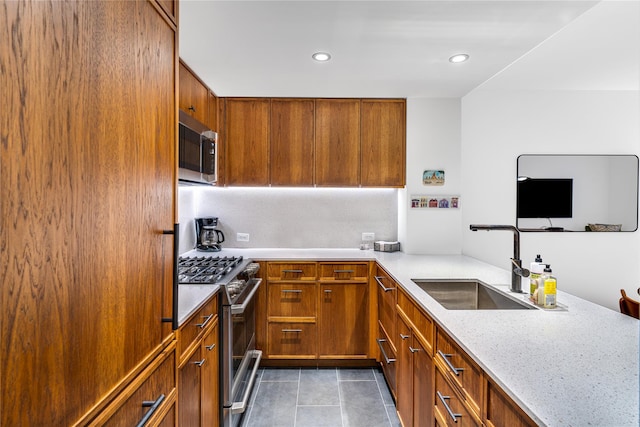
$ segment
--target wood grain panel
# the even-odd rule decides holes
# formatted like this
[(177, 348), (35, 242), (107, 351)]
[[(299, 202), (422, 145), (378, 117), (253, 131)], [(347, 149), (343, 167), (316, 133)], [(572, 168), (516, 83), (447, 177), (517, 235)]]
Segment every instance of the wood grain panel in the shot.
[(315, 129), (316, 135), (316, 153), (315, 162), (316, 184), (320, 186), (359, 186), (360, 179), (360, 99), (317, 99), (316, 104)]
[(9, 2), (0, 5), (0, 71), (2, 78), (0, 129), (0, 249), (2, 330), (0, 379), (2, 402), (1, 425), (70, 425), (133, 371), (141, 369), (137, 363), (158, 348), (169, 331), (162, 328), (163, 306), (163, 285), (170, 272), (171, 239), (162, 237), (161, 230), (172, 229), (175, 169), (175, 102), (174, 95), (175, 33), (148, 2)]
[(272, 99), (271, 104), (270, 180), (272, 185), (301, 186), (312, 186), (314, 182), (314, 99)]

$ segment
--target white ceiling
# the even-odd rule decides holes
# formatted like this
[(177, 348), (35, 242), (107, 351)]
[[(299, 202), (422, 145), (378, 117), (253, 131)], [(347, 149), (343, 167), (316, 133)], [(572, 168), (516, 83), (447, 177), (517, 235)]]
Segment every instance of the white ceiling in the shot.
[[(208, 1), (181, 0), (180, 5), (180, 57), (220, 96), (332, 97), (461, 97), (524, 55), (596, 4), (596, 1), (560, 0), (530, 1), (519, 0), (373, 1)], [(310, 56), (316, 51), (331, 52), (332, 60), (326, 63), (315, 63)], [(462, 51), (472, 57), (465, 64), (450, 64), (447, 58)]]

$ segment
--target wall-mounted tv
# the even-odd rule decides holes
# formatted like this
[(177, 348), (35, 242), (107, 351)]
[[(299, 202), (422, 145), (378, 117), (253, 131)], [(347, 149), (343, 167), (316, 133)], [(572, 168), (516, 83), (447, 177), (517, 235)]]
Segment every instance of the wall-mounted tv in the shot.
[(538, 178), (526, 178), (517, 182), (517, 218), (572, 218), (573, 196), (573, 179), (561, 178), (556, 179), (546, 178), (542, 179)]

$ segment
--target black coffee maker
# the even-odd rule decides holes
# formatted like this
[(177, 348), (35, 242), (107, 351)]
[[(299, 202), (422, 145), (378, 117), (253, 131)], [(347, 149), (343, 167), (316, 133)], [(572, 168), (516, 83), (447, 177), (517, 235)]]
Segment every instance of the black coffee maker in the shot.
[(221, 250), (220, 244), (225, 240), (224, 235), (221, 230), (216, 229), (218, 222), (218, 218), (214, 217), (195, 218), (196, 236), (196, 248), (198, 251), (211, 252), (216, 252)]

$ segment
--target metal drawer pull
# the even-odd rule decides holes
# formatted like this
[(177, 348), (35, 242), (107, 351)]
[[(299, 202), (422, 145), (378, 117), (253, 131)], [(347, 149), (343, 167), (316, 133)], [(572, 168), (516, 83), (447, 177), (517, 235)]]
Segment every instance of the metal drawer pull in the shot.
[(282, 329), (281, 331), (284, 333), (301, 333), (302, 331), (302, 329)]
[(287, 270), (282, 270), (282, 273), (295, 273), (302, 274), (303, 272), (303, 270), (299, 269), (285, 269)]
[(437, 395), (440, 400), (445, 407), (449, 415), (452, 419), (454, 423), (457, 423), (457, 418), (461, 418), (463, 414), (458, 414), (454, 413), (446, 402), (445, 400), (451, 399), (450, 398), (450, 396), (444, 396), (438, 391), (437, 390)]
[(400, 336), (402, 340), (406, 340), (406, 339), (410, 338), (410, 335), (406, 335), (400, 334)]
[(444, 354), (441, 350), (437, 350), (438, 353), (443, 359), (453, 373), (457, 376), (459, 376), (460, 372), (464, 370), (464, 368), (458, 368), (454, 367), (448, 358), (453, 356), (453, 354)]
[(143, 427), (147, 423), (154, 413), (160, 406), (165, 399), (165, 395), (161, 394), (155, 401), (142, 401), (142, 408), (149, 407), (150, 409), (136, 425), (136, 427)]
[(208, 351), (212, 351), (215, 348), (216, 344), (212, 344), (209, 346), (205, 346), (205, 347)]
[(203, 317), (205, 320), (201, 323), (194, 325), (202, 329), (207, 325), (212, 318), (213, 318), (214, 314), (213, 313), (207, 316), (203, 316)]
[(281, 291), (284, 293), (302, 293), (302, 290), (298, 290), (290, 289), (292, 290), (284, 289)]
[(205, 359), (203, 359), (199, 361), (191, 362), (194, 364), (198, 366), (198, 367), (202, 367), (206, 361), (206, 357)]
[(387, 340), (385, 339), (376, 339), (378, 345), (387, 365), (396, 361), (396, 359), (394, 358), (389, 358), (386, 353), (383, 347), (382, 343), (387, 342)]
[(412, 348), (414, 347), (409, 346), (409, 349), (411, 353), (415, 353), (420, 351), (422, 349), (416, 348)]
[(328, 294), (332, 292), (332, 290), (328, 289), (323, 291), (325, 292), (324, 293)]
[(385, 287), (381, 280), (381, 279), (385, 278), (382, 276), (374, 276), (374, 278), (378, 284), (383, 290), (384, 292), (388, 292), (393, 290), (396, 289), (392, 287), (390, 288)]
[(352, 270), (334, 270), (334, 274), (345, 273), (353, 273), (356, 271)]

